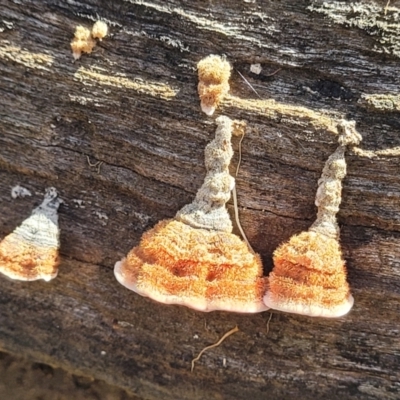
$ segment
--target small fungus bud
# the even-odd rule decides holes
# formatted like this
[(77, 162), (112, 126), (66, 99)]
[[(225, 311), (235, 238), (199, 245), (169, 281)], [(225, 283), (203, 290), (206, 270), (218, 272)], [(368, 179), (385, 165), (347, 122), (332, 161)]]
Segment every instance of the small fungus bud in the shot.
[(57, 211), (62, 200), (59, 199), (55, 188), (47, 188), (45, 197), (41, 205), (33, 210), (31, 216), (22, 222), (22, 224), (0, 242), (0, 273), (12, 279), (24, 281), (31, 281), (41, 279), (49, 281), (57, 276), (59, 260), (58, 254), (59, 244), (59, 239), (58, 216)]
[(201, 102), (201, 108), (203, 112), (210, 116), (212, 115), (219, 104), (228, 92), (230, 88), (229, 84), (229, 80), (231, 73), (231, 67), (228, 61), (221, 57), (216, 55), (210, 55), (200, 61), (197, 65), (199, 82), (198, 87), (198, 91)]
[(262, 312), (268, 308), (261, 302), (267, 286), (267, 279), (262, 276), (262, 267), (260, 257), (250, 252), (246, 244), (237, 236), (231, 233), (232, 225), (225, 206), (230, 197), (230, 192), (234, 184), (234, 179), (229, 175), (228, 168), (233, 153), (231, 144), (232, 122), (229, 118), (221, 116), (217, 120), (218, 127), (215, 138), (205, 149), (205, 159), (207, 173), (204, 182), (192, 203), (182, 208), (177, 214), (174, 220), (163, 220), (152, 229), (143, 234), (140, 244), (129, 252), (126, 258), (116, 263), (114, 270), (117, 280), (123, 285), (141, 295), (166, 304), (178, 304), (202, 311), (221, 310), (246, 313)]
[(71, 47), (73, 54), (75, 60), (79, 59), (83, 53), (91, 53), (93, 49), (96, 45), (96, 39), (102, 40), (106, 36), (108, 32), (108, 28), (106, 23), (102, 21), (96, 21), (92, 28), (92, 31), (80, 25), (76, 26), (74, 37), (71, 43)]
[(74, 38), (71, 42), (71, 47), (73, 54), (75, 60), (79, 59), (83, 53), (91, 53), (96, 44), (96, 42), (91, 35), (90, 30), (80, 25), (78, 25), (75, 30)]
[(93, 38), (98, 39), (101, 41), (108, 33), (108, 27), (106, 23), (102, 21), (96, 21), (92, 28), (92, 32), (91, 33)]
[(338, 126), (340, 134), (338, 140), (340, 145), (328, 159), (319, 180), (315, 203), (318, 208), (317, 218), (308, 231), (291, 237), (289, 241), (283, 244), (275, 250), (273, 257), (274, 267), (269, 276), (269, 288), (263, 300), (267, 306), (278, 310), (306, 315), (333, 318), (343, 316), (352, 308), (354, 300), (350, 293), (350, 289), (346, 278), (347, 274), (339, 242), (339, 228), (336, 218), (341, 200), (342, 181), (346, 174), (345, 146), (358, 144), (362, 138), (355, 130), (355, 123), (351, 121), (341, 121)]

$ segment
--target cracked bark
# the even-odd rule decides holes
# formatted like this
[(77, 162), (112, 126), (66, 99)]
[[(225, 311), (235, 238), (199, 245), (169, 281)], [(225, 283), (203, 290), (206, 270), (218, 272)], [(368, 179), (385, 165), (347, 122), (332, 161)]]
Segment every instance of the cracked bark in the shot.
[[(161, 1), (77, 1), (72, 4), (56, 0), (35, 2), (0, 0), (0, 176), (0, 236), (8, 235), (38, 204), (45, 187), (55, 186), (66, 203), (60, 210), (62, 260), (58, 277), (50, 283), (16, 283), (0, 278), (0, 348), (124, 387), (145, 399), (269, 398), (394, 399), (399, 396), (400, 248), (400, 124), (398, 106), (398, 61), (399, 1), (391, 1), (386, 14), (378, 3), (358, 4), (315, 1), (258, 2), (226, 1)], [(314, 196), (324, 163), (337, 145), (333, 121), (342, 117), (355, 120), (364, 142), (349, 155), (340, 214), (341, 238), (356, 305), (347, 317), (331, 321), (274, 313), (268, 334), (266, 324), (270, 313), (250, 316), (222, 313), (203, 314), (175, 306), (165, 307), (126, 291), (114, 280), (111, 266), (139, 241), (141, 234), (163, 218), (171, 217), (194, 197), (204, 178), (203, 149), (215, 132), (214, 119), (201, 114), (196, 88), (195, 64), (207, 54), (225, 54), (234, 67), (230, 95), (216, 113), (248, 120), (237, 187), (242, 225), (254, 249), (262, 255), (266, 273), (270, 272), (272, 250), (292, 235), (308, 228), (315, 218)], [(88, 55), (73, 63), (69, 44), (77, 23), (90, 27), (97, 15), (109, 22), (111, 34)], [(191, 375), (189, 362), (204, 346), (214, 342), (237, 323), (241, 331), (204, 355)], [(11, 188), (18, 183), (31, 191), (33, 196), (11, 200)], [(261, 63), (261, 74), (250, 73), (251, 64)], [(243, 74), (264, 101), (260, 100), (239, 74)], [(91, 163), (102, 162), (100, 173), (86, 161), (88, 155)]]

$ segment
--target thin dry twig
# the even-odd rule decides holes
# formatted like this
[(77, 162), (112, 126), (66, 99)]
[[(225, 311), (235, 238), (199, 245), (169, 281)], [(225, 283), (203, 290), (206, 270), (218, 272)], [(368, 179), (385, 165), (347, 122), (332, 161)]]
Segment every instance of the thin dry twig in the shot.
[(240, 232), (250, 251), (254, 254), (255, 254), (255, 252), (248, 240), (241, 225), (239, 218), (238, 206), (237, 201), (237, 197), (236, 188), (234, 185), (234, 188), (232, 190), (232, 195), (234, 203), (234, 206), (235, 220)]
[[(235, 220), (240, 232), (250, 251), (254, 254), (256, 253), (250, 244), (240, 222), (237, 198), (236, 186), (234, 186), (232, 190), (232, 194), (234, 205)], [(239, 176), (238, 175), (242, 157), (242, 152), (241, 148), (242, 142), (245, 134), (244, 130), (241, 138), (239, 142), (239, 157), (238, 164), (236, 170), (235, 177)]]
[(273, 315), (271, 311), (269, 318), (267, 322), (267, 330), (266, 335), (268, 335), (269, 331), (269, 325), (272, 318), (272, 314)]
[(282, 68), (279, 68), (272, 73), (268, 75), (266, 75), (266, 77), (270, 77), (275, 75), (276, 74), (280, 71), (281, 71)]
[(294, 136), (293, 135), (294, 140), (298, 143), (303, 150), (305, 150), (304, 146), (302, 145), (299, 139), (298, 139)]
[(250, 83), (240, 72), (241, 71), (236, 70), (238, 73), (242, 78), (245, 82), (258, 97), (259, 98), (261, 99), (260, 95), (258, 93)]
[(241, 164), (242, 154), (241, 148), (243, 139), (244, 139), (245, 134), (244, 132), (239, 142), (239, 146), (238, 144), (239, 150), (239, 158), (236, 170), (235, 177), (239, 176), (238, 175), (240, 164)]
[[(237, 72), (245, 82), (258, 97), (259, 98), (261, 99), (260, 95), (258, 93), (255, 89), (253, 85), (249, 82), (239, 70), (236, 70)], [(269, 77), (273, 76), (279, 72), (282, 68), (278, 68), (277, 70), (270, 74), (265, 76), (265, 77)], [(260, 85), (258, 86), (263, 87), (265, 86), (260, 86)], [(389, 1), (390, 3), (390, 0)]]
[(195, 362), (199, 360), (204, 352), (212, 348), (219, 346), (226, 338), (239, 330), (238, 326), (235, 326), (234, 328), (224, 334), (217, 342), (202, 349), (201, 351), (196, 358), (193, 359), (191, 363), (191, 372), (193, 372)]

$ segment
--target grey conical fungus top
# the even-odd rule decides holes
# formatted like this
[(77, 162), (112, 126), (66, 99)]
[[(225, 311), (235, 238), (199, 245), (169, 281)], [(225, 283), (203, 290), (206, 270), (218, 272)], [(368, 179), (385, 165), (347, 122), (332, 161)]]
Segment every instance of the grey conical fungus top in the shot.
[(13, 233), (28, 242), (38, 246), (49, 247), (55, 248), (59, 247), (59, 239), (58, 216), (57, 211), (62, 201), (58, 196), (58, 194), (54, 186), (46, 189), (45, 197), (41, 205), (34, 209), (30, 217), (23, 221), (21, 225), (16, 228)]
[(338, 141), (340, 145), (332, 155), (327, 160), (323, 169), (322, 175), (318, 182), (318, 189), (316, 195), (315, 204), (318, 208), (317, 219), (310, 228), (310, 230), (319, 232), (331, 237), (338, 239), (340, 231), (337, 222), (336, 215), (339, 210), (339, 206), (341, 202), (342, 182), (347, 172), (345, 156), (346, 146), (359, 144), (362, 139), (361, 135), (355, 130), (355, 121), (340, 120), (338, 124), (339, 136)]
[(208, 144), (205, 149), (205, 164), (207, 173), (203, 184), (197, 193), (193, 202), (183, 207), (176, 215), (176, 220), (183, 222), (195, 228), (202, 228), (228, 232), (232, 232), (232, 223), (226, 208), (226, 203), (230, 198), (231, 192), (235, 183), (234, 179), (229, 173), (229, 167), (233, 152), (231, 143), (231, 139), (233, 128), (233, 121), (229, 118), (225, 116), (220, 116), (216, 120), (218, 126), (215, 135), (215, 139)]

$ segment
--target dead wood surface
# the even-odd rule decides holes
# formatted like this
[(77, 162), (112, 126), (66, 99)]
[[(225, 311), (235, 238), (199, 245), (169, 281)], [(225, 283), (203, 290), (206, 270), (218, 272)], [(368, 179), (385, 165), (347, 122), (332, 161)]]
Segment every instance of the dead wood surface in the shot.
[(141, 400), (140, 398), (120, 388), (112, 386), (101, 380), (97, 380), (92, 377), (75, 375), (61, 368), (54, 368), (46, 364), (30, 361), (21, 356), (0, 352), (0, 398), (7, 400), (116, 400)]
[[(385, 13), (386, 1), (351, 2), (231, 0), (199, 1), (160, 0), (102, 1), (98, 0), (54, 1), (0, 0), (0, 236), (10, 233), (40, 202), (45, 188), (55, 185), (65, 202), (60, 211), (62, 261), (58, 278), (49, 283), (19, 283), (0, 278), (0, 349), (106, 381), (131, 391), (144, 399), (342, 399), (398, 399), (400, 391), (400, 102), (399, 91), (400, 1), (391, 1)], [(324, 162), (336, 146), (335, 121), (342, 117), (355, 120), (364, 142), (348, 156), (348, 174), (345, 181), (340, 216), (341, 238), (356, 306), (347, 316), (336, 320), (315, 319), (275, 312), (267, 330), (268, 312), (249, 316), (217, 312), (206, 314), (180, 307), (159, 305), (121, 287), (113, 277), (112, 265), (138, 243), (142, 233), (161, 219), (174, 216), (180, 207), (192, 200), (204, 177), (203, 148), (214, 135), (215, 121), (200, 112), (195, 64), (208, 54), (225, 54), (234, 67), (230, 94), (217, 113), (248, 121), (237, 185), (241, 222), (251, 244), (262, 255), (266, 274), (271, 270), (272, 250), (291, 235), (307, 228), (315, 217), (314, 195)], [(90, 26), (99, 17), (109, 23), (111, 33), (92, 52), (74, 63), (69, 45), (76, 25)], [(220, 346), (205, 353), (191, 374), (190, 362), (204, 346), (212, 343), (237, 324), (240, 329)], [(32, 197), (11, 199), (11, 188), (18, 184), (32, 191)], [(249, 71), (252, 63), (263, 66), (260, 75)], [(254, 87), (257, 96), (240, 74)]]

